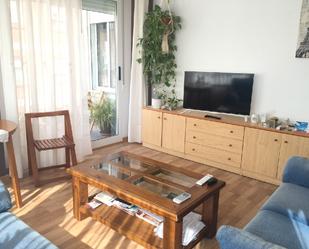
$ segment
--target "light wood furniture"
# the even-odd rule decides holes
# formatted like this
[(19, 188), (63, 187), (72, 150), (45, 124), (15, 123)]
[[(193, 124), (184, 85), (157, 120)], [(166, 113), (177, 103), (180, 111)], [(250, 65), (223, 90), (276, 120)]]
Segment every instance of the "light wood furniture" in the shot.
[[(28, 156), (29, 172), (33, 175), (33, 179), (36, 187), (43, 183), (39, 180), (39, 170), (44, 170), (57, 167), (69, 167), (72, 165), (76, 165), (77, 163), (75, 147), (71, 125), (69, 113), (67, 110), (50, 112), (28, 113), (25, 114), (26, 132)], [(34, 137), (32, 125), (32, 119), (36, 118), (51, 117), (55, 117), (57, 116), (63, 116), (64, 120), (64, 136), (60, 138), (55, 138), (39, 140), (35, 139)], [(65, 150), (66, 163), (65, 164), (46, 167), (44, 168), (38, 168), (35, 149), (39, 151), (54, 150), (64, 148)]]
[(6, 144), (7, 148), (8, 160), (9, 169), (9, 173), (11, 177), (12, 185), (14, 193), (16, 205), (19, 209), (23, 206), (22, 199), (20, 191), (20, 184), (19, 180), (16, 166), (16, 162), (13, 143), (12, 136), (15, 131), (17, 127), (16, 124), (10, 121), (2, 120), (0, 120), (0, 129), (5, 130), (9, 133), (9, 138), (7, 143)]
[(143, 141), (146, 143), (152, 144), (157, 146), (161, 146), (162, 128), (162, 114), (163, 113), (150, 110), (148, 111), (143, 111), (143, 127), (147, 127), (147, 129), (143, 129), (142, 138), (143, 136)]
[[(196, 173), (155, 160), (128, 152), (120, 152), (120, 153), (97, 159), (91, 162), (85, 162), (67, 170), (72, 174), (73, 196), (73, 208), (74, 216), (78, 221), (90, 216), (147, 248), (182, 249), (192, 248), (202, 239), (206, 236), (210, 239), (216, 235), (219, 199), (219, 193), (226, 183), (219, 181), (215, 184), (211, 186), (206, 185), (202, 186), (195, 185), (196, 180), (201, 178), (204, 175)], [(154, 235), (154, 227), (146, 222), (134, 216), (131, 216), (124, 212), (114, 207), (110, 207), (103, 205), (94, 210), (88, 208), (85, 204), (92, 198), (88, 193), (89, 185), (110, 193), (126, 201), (164, 217), (164, 229), (163, 240)], [(183, 217), (197, 208), (201, 207), (202, 219), (206, 226), (188, 246), (182, 246), (182, 237)], [(190, 199), (180, 204), (176, 204), (165, 196), (171, 193), (178, 194), (186, 191), (192, 195)]]
[(294, 155), (297, 155), (305, 157), (309, 157), (309, 139), (304, 137), (299, 137), (291, 135), (283, 134), (281, 140), (281, 144), (279, 161), (277, 177), (280, 181), (281, 179), (285, 164), (288, 158)]
[(257, 174), (266, 178), (276, 179), (277, 175), (278, 163), (278, 159), (280, 154), (281, 138), (281, 134), (274, 132), (248, 128), (245, 132), (245, 137), (244, 144), (242, 166), (244, 176), (245, 175)]
[(163, 113), (162, 143), (162, 147), (171, 150), (184, 153), (185, 149), (184, 143), (185, 139), (185, 132), (186, 122), (185, 117), (173, 115), (167, 113)]
[[(175, 111), (169, 111), (153, 109), (146, 106), (143, 110), (143, 145), (147, 147), (198, 162), (274, 184), (279, 184), (281, 180), (284, 166), (289, 157), (295, 155), (309, 157), (309, 133), (281, 131), (245, 122), (241, 117), (219, 114), (220, 120), (213, 119), (204, 117), (205, 113), (197, 111), (191, 111), (182, 109)], [(156, 123), (155, 127), (148, 125)], [(182, 151), (182, 145), (186, 150)], [(165, 116), (167, 120), (163, 120)]]

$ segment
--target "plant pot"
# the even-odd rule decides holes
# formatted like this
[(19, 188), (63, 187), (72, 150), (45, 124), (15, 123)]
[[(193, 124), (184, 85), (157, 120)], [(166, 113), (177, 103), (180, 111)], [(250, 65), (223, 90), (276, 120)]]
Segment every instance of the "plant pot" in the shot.
[(161, 99), (152, 98), (151, 104), (152, 106), (152, 108), (156, 109), (160, 109), (161, 107)]
[(100, 133), (103, 134), (107, 134), (107, 135), (111, 134), (111, 126), (106, 126), (108, 127), (100, 127)]

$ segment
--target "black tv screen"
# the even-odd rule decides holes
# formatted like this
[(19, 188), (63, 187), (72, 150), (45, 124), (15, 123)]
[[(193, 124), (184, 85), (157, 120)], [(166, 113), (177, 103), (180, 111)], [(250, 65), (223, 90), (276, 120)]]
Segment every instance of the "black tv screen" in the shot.
[(250, 113), (251, 102), (254, 74), (232, 73), (204, 72), (185, 72), (184, 93), (184, 100), (183, 104), (184, 108), (202, 110), (226, 113), (249, 115)]

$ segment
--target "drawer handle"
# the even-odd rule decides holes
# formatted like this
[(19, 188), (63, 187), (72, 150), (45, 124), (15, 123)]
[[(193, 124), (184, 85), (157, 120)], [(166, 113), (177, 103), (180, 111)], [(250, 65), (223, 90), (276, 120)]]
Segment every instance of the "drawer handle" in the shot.
[(164, 118), (164, 120), (167, 120), (167, 118)]
[(284, 141), (284, 143), (288, 144), (288, 141)]
[(229, 147), (232, 147), (232, 144), (229, 144)]
[(195, 151), (195, 148), (192, 148), (192, 151)]
[(196, 139), (196, 136), (193, 136), (193, 139)]
[(156, 118), (161, 119), (161, 117), (159, 116)]
[(274, 139), (275, 142), (278, 142), (278, 139)]
[(195, 128), (197, 125), (198, 124), (194, 124)]
[(231, 158), (229, 156), (228, 160), (231, 161)]
[(232, 131), (231, 129), (230, 133), (234, 133), (233, 129)]

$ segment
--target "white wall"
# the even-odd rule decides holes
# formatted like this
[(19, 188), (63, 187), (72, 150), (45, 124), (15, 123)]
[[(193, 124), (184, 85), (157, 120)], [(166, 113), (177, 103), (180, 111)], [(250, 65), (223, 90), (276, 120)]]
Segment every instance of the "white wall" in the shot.
[(177, 35), (178, 50), (177, 55), (178, 72), (177, 81), (177, 91), (182, 98), (183, 94), (184, 71), (194, 70), (201, 71), (234, 72), (255, 73), (255, 78), (252, 105), (252, 113), (268, 113), (275, 114), (281, 117), (289, 117), (295, 120), (309, 120), (309, 59), (296, 59), (295, 56), (302, 0), (172, 0), (172, 10), (182, 17), (183, 28)]

